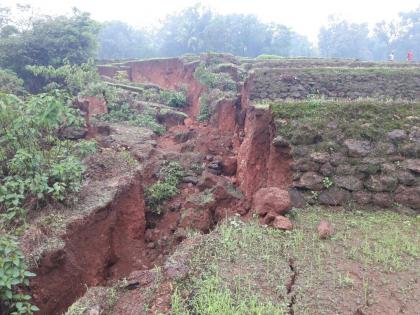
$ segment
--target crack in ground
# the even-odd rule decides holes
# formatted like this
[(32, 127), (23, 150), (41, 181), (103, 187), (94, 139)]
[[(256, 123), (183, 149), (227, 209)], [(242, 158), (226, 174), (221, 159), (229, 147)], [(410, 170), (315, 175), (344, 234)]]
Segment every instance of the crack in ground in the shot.
[(294, 307), (296, 300), (296, 293), (294, 293), (293, 288), (295, 284), (298, 273), (295, 266), (295, 262), (293, 258), (289, 258), (288, 264), (292, 274), (291, 275), (290, 280), (286, 287), (287, 289), (287, 294), (290, 295), (290, 301), (288, 304), (288, 314), (290, 315), (294, 315)]

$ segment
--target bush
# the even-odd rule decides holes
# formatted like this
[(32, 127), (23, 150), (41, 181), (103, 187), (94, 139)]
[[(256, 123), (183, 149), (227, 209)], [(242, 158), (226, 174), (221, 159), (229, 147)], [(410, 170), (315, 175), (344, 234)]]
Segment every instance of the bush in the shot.
[(18, 78), (16, 74), (10, 70), (6, 70), (0, 69), (0, 92), (7, 93), (16, 94), (21, 95), (26, 93), (24, 87), (23, 88), (24, 83), (22, 79)]
[(0, 235), (0, 313), (3, 314), (5, 313), (14, 315), (15, 314), (30, 314), (40, 310), (35, 306), (30, 304), (31, 297), (20, 292), (21, 287), (29, 285), (29, 277), (36, 276), (27, 270), (23, 255), (19, 248), (18, 242), (10, 236), (6, 235)]
[(211, 115), (211, 113), (209, 104), (208, 95), (207, 94), (203, 94), (200, 99), (200, 111), (198, 116), (197, 119), (200, 122), (208, 121), (210, 119)]
[(160, 93), (163, 103), (169, 106), (176, 108), (181, 108), (186, 106), (187, 102), (186, 94), (185, 91), (170, 91), (164, 90)]
[(25, 101), (11, 95), (0, 94), (0, 216), (5, 223), (18, 222), (25, 217), (26, 210), (40, 201), (52, 198), (63, 202), (67, 194), (79, 191), (84, 169), (80, 159), (95, 150), (95, 144), (86, 141), (78, 142), (58, 139), (59, 130), (69, 126), (79, 126), (83, 121), (77, 109), (66, 106), (67, 96), (60, 94), (43, 94), (32, 97)]
[(167, 162), (161, 169), (159, 175), (160, 179), (154, 184), (146, 188), (145, 194), (146, 196), (146, 203), (148, 207), (156, 213), (159, 214), (162, 212), (161, 205), (167, 200), (174, 196), (178, 193), (178, 186), (181, 180), (184, 175), (184, 170), (181, 165), (177, 162)]
[(80, 95), (85, 96), (104, 96), (107, 92), (108, 88), (106, 84), (102, 82), (93, 59), (90, 59), (87, 63), (79, 65), (73, 65), (67, 62), (63, 66), (56, 68), (52, 66), (27, 66), (26, 69), (33, 73), (35, 76), (39, 76), (45, 79), (47, 84), (44, 88), (44, 90), (50, 90), (58, 88), (66, 89), (74, 96)]
[(237, 87), (235, 81), (231, 78), (229, 74), (225, 73), (213, 73), (210, 69), (205, 67), (201, 65), (196, 69), (194, 73), (194, 77), (202, 84), (206, 86), (211, 89), (219, 89), (223, 91), (236, 91)]
[(132, 109), (129, 104), (125, 103), (121, 105), (116, 104), (109, 106), (109, 113), (102, 115), (98, 117), (100, 120), (112, 122), (126, 122), (130, 124), (135, 126), (147, 128), (153, 130), (156, 134), (161, 135), (165, 133), (165, 127), (158, 123), (155, 117), (151, 113), (145, 112), (140, 113)]

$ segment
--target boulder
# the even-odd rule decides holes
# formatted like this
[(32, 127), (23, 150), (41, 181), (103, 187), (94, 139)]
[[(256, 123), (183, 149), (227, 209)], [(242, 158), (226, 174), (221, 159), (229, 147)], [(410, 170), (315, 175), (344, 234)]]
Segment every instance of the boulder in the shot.
[(411, 173), (412, 172), (402, 170), (399, 170), (396, 175), (400, 183), (407, 186), (412, 186), (416, 184), (417, 182), (416, 176)]
[(306, 158), (301, 158), (297, 160), (291, 165), (292, 170), (297, 171), (305, 172), (312, 171), (317, 171), (320, 169), (320, 165), (317, 163)]
[(363, 188), (363, 184), (361, 180), (354, 176), (337, 176), (333, 177), (333, 182), (334, 182), (336, 186), (352, 191), (358, 191), (362, 189)]
[(352, 166), (348, 164), (340, 164), (336, 169), (336, 174), (339, 175), (353, 175), (355, 172), (355, 167)]
[(404, 161), (401, 164), (402, 167), (407, 169), (415, 173), (420, 174), (420, 159), (408, 159)]
[(364, 141), (352, 139), (348, 139), (344, 141), (345, 148), (346, 146), (348, 153), (349, 157), (364, 157), (368, 155), (372, 149), (371, 144), (369, 141)]
[(328, 162), (324, 164), (323, 164), (320, 169), (320, 173), (324, 176), (331, 176), (334, 172), (334, 167)]
[(235, 175), (237, 170), (237, 158), (233, 156), (223, 159), (222, 164), (222, 171), (224, 175), (231, 176)]
[(325, 191), (321, 192), (319, 196), (319, 202), (326, 205), (335, 206), (342, 205), (350, 200), (351, 194), (346, 190), (338, 188), (332, 188), (332, 189)]
[(365, 187), (371, 191), (378, 192), (389, 192), (394, 191), (397, 186), (398, 182), (398, 180), (395, 176), (385, 175), (371, 175), (365, 183)]
[(362, 191), (356, 191), (358, 192), (353, 192), (352, 196), (352, 200), (353, 200), (357, 203), (362, 205), (366, 205), (372, 202), (372, 195), (370, 192)]
[(279, 214), (283, 214), (291, 208), (291, 199), (288, 192), (277, 187), (268, 187), (259, 189), (255, 194), (253, 198), (253, 210), (260, 215), (264, 216), (271, 211)]
[(321, 176), (317, 173), (313, 172), (306, 172), (300, 177), (299, 181), (295, 182), (293, 186), (300, 188), (304, 188), (312, 190), (322, 190), (323, 188), (323, 177)]
[(335, 231), (333, 227), (329, 222), (325, 220), (321, 220), (318, 226), (317, 227), (318, 234), (321, 239), (326, 239), (330, 237), (335, 234)]
[(330, 159), (331, 158), (330, 154), (323, 152), (315, 152), (310, 155), (311, 160), (313, 160), (315, 162), (322, 164), (327, 163)]
[(395, 202), (396, 202), (405, 206), (407, 206), (417, 210), (420, 210), (420, 186), (412, 187), (399, 186), (395, 192)]
[(272, 223), (271, 222), (272, 227), (277, 229), (284, 230), (291, 230), (293, 229), (293, 225), (289, 218), (286, 217), (281, 215), (277, 215), (274, 219)]
[(87, 128), (78, 127), (72, 126), (68, 127), (63, 128), (60, 133), (63, 138), (71, 140), (75, 140), (84, 139), (88, 132)]
[(288, 141), (283, 137), (282, 136), (278, 136), (273, 139), (272, 144), (277, 148), (288, 148), (290, 145)]
[(397, 142), (406, 140), (408, 136), (407, 135), (406, 131), (400, 129), (396, 129), (387, 133), (387, 137), (392, 141), (393, 141)]
[(378, 206), (382, 208), (391, 208), (393, 205), (393, 199), (389, 193), (384, 192), (380, 192), (378, 193), (374, 193), (372, 196), (372, 200), (373, 204)]
[(403, 145), (400, 150), (401, 154), (406, 157), (411, 158), (415, 158), (419, 156), (420, 156), (420, 143), (410, 143)]

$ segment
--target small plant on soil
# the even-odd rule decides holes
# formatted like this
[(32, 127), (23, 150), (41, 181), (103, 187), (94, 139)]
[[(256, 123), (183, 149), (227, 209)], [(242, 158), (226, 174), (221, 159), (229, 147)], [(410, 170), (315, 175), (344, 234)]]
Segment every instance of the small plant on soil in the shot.
[(156, 134), (160, 135), (164, 134), (165, 130), (164, 126), (158, 123), (156, 119), (152, 114), (145, 111), (141, 113), (136, 111), (132, 109), (130, 105), (126, 103), (122, 104), (115, 104), (109, 105), (109, 113), (100, 116), (97, 118), (104, 121), (115, 122), (126, 122), (131, 125), (147, 128), (153, 130)]
[(219, 89), (223, 91), (236, 91), (236, 85), (235, 81), (231, 78), (229, 74), (225, 73), (215, 73), (211, 71), (211, 68), (207, 68), (203, 65), (200, 65), (195, 71), (194, 75), (197, 80), (202, 84), (206, 86), (211, 89)]
[(181, 180), (185, 173), (183, 167), (177, 162), (172, 161), (164, 164), (159, 173), (160, 178), (157, 182), (146, 188), (145, 193), (147, 206), (154, 212), (158, 214), (162, 213), (162, 204), (167, 200), (175, 196), (178, 192), (178, 186)]
[(29, 285), (29, 277), (32, 277), (36, 275), (27, 270), (23, 255), (19, 248), (18, 242), (12, 237), (5, 235), (0, 235), (0, 310), (2, 314), (20, 315), (27, 314), (31, 314), (39, 310), (38, 308), (30, 303), (31, 296), (23, 293), (22, 290), (24, 287)]
[(95, 150), (95, 143), (84, 141), (80, 142), (61, 140), (59, 136), (61, 130), (70, 126), (75, 127), (81, 125), (81, 117), (77, 110), (66, 105), (68, 99), (66, 95), (58, 93), (54, 94), (40, 94), (23, 101), (12, 95), (0, 95), (0, 144), (0, 208), (1, 220), (6, 223), (19, 223), (25, 216), (27, 209), (34, 208), (41, 202), (47, 201), (51, 198), (62, 202), (68, 194), (79, 191), (84, 169), (81, 159)]
[(207, 121), (210, 119), (211, 115), (210, 107), (209, 103), (208, 96), (207, 94), (203, 94), (200, 98), (200, 110), (197, 120), (201, 122)]
[(332, 185), (333, 187), (333, 182), (331, 178), (328, 177), (324, 177), (323, 180), (323, 186), (327, 189), (331, 187)]

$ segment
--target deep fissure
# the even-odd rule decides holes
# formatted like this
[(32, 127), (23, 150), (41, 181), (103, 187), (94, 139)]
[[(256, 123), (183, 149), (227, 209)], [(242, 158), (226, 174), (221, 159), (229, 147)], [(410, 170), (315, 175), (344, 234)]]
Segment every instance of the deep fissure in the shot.
[(294, 291), (294, 285), (295, 285), (298, 274), (298, 272), (295, 265), (295, 259), (291, 258), (290, 258), (288, 262), (289, 267), (291, 272), (290, 280), (287, 285), (287, 293), (290, 297), (290, 301), (288, 305), (288, 314), (290, 315), (294, 315), (294, 306), (296, 302), (296, 294)]
[[(150, 214), (144, 205), (143, 188), (145, 182), (155, 181), (154, 174), (146, 165), (142, 173), (138, 173), (132, 181), (121, 188), (111, 203), (104, 208), (98, 209), (88, 217), (86, 221), (74, 226), (66, 235), (66, 245), (63, 250), (64, 258), (51, 264), (45, 262), (51, 260), (49, 256), (43, 258), (41, 266), (37, 272), (38, 276), (32, 288), (35, 292), (34, 298), (43, 311), (49, 314), (61, 314), (78, 298), (86, 292), (86, 286), (109, 285), (110, 281), (121, 279), (136, 270), (146, 270), (163, 264), (165, 258), (173, 252), (177, 245), (183, 238), (174, 235), (176, 227), (168, 226), (174, 222), (181, 227), (181, 215), (171, 212), (158, 216)], [(232, 102), (225, 102), (220, 106), (217, 126), (196, 125), (196, 132), (192, 137), (198, 140), (208, 139), (209, 143), (203, 142), (199, 143), (193, 152), (198, 152), (204, 149), (210, 152), (239, 159), (246, 163), (232, 176), (232, 180), (243, 192), (247, 201), (258, 188), (271, 183), (287, 187), (290, 175), (287, 170), (290, 158), (287, 153), (277, 151), (272, 147), (273, 130), (272, 119), (269, 112), (251, 108), (248, 111), (247, 89), (242, 87), (240, 96)], [(218, 205), (211, 206), (207, 210), (209, 226), (199, 227), (204, 233), (209, 233), (219, 220), (236, 211), (238, 200), (228, 195), (216, 178), (217, 184), (213, 183)], [(191, 88), (188, 93), (190, 116), (195, 117), (198, 112), (198, 100), (203, 90), (192, 77), (192, 70), (189, 69), (188, 83)], [(292, 292), (296, 274), (292, 259), (289, 263), (292, 273), (291, 283), (287, 293), (292, 295), (289, 307), (293, 315), (293, 306), (295, 298)], [(151, 75), (147, 79), (162, 84), (167, 88), (173, 88), (174, 84), (157, 76)], [(170, 149), (161, 156), (151, 156), (150, 161), (170, 153)], [(135, 289), (140, 285), (132, 282), (128, 289)], [(222, 213), (222, 208), (231, 208), (230, 213)], [(282, 176), (270, 174), (269, 168)], [(188, 205), (186, 193), (182, 202)], [(174, 138), (174, 134), (169, 133), (166, 137)], [(209, 180), (218, 175), (209, 174)], [(231, 142), (227, 147), (223, 141)], [(250, 206), (242, 206), (248, 211)], [(184, 76), (180, 82), (186, 82)], [(232, 150), (236, 141), (236, 149)], [(158, 138), (163, 141), (165, 136)]]

